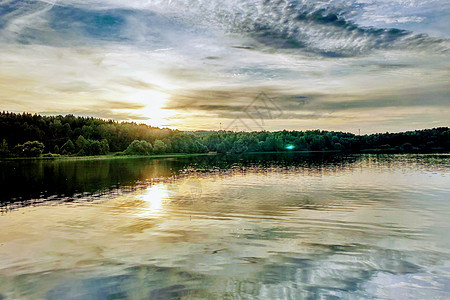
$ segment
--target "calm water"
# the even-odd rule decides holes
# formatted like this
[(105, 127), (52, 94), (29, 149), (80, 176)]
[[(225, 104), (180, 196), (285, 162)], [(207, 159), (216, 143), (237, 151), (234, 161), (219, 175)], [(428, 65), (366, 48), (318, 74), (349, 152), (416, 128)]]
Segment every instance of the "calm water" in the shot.
[(450, 155), (311, 155), (290, 154), (286, 155), (251, 155), (240, 157), (212, 156), (160, 159), (130, 159), (83, 161), (0, 162), (1, 195), (0, 236), (0, 299), (318, 299), (450, 299)]

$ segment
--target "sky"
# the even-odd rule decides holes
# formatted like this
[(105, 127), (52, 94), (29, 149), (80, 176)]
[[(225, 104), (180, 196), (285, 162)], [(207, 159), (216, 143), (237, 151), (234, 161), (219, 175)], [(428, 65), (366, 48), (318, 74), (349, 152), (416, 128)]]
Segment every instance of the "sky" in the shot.
[(141, 123), (184, 130), (302, 130), (317, 129), (367, 133), (410, 130), (450, 125), (450, 61), (449, 57), (450, 33), (450, 2), (445, 0), (324, 0), (320, 1), (298, 0), (126, 0), (0, 0), (0, 110), (48, 115), (70, 114)]

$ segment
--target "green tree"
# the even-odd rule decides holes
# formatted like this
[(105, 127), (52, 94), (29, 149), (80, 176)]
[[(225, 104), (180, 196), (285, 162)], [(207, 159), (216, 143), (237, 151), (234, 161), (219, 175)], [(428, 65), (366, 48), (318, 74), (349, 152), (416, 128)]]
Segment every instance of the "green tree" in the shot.
[(334, 147), (334, 149), (338, 150), (342, 150), (343, 148), (343, 146), (338, 142), (333, 145)]
[(234, 143), (232, 148), (231, 151), (232, 153), (236, 154), (240, 154), (246, 152), (248, 148), (243, 142), (242, 140), (238, 140), (238, 141)]
[(103, 139), (101, 142), (101, 154), (108, 154), (109, 152), (109, 144), (107, 139)]
[(161, 154), (165, 153), (167, 149), (166, 145), (163, 141), (159, 140), (156, 140), (154, 143), (153, 148), (153, 152), (156, 154)]
[(75, 147), (73, 143), (69, 138), (64, 145), (61, 147), (61, 154), (65, 155), (69, 154), (73, 154), (75, 150)]
[(308, 144), (305, 137), (303, 136), (301, 136), (296, 139), (294, 143), (295, 147), (295, 149), (300, 150), (307, 150), (309, 149), (309, 145)]
[(82, 128), (83, 136), (85, 136), (89, 139), (93, 138), (95, 133), (95, 127), (92, 125), (84, 125)]
[(402, 143), (401, 149), (402, 151), (406, 151), (408, 152), (412, 151), (413, 147), (411, 143), (404, 143), (403, 145)]
[(208, 147), (204, 145), (204, 144), (199, 141), (196, 142), (197, 145), (198, 153), (205, 153), (209, 152), (209, 151)]
[(199, 153), (199, 149), (198, 144), (196, 141), (190, 140), (188, 144), (188, 153)]
[(262, 144), (262, 150), (265, 151), (274, 151), (275, 149), (275, 138), (272, 136), (268, 136), (264, 142)]
[(43, 152), (44, 148), (44, 144), (38, 141), (28, 141), (23, 144), (19, 144), (16, 146), (16, 150), (19, 156), (28, 157), (35, 157), (40, 156)]
[(325, 140), (323, 136), (319, 135), (315, 135), (312, 140), (311, 145), (311, 149), (314, 150), (324, 150), (325, 146)]
[(248, 151), (252, 152), (256, 152), (261, 151), (260, 146), (256, 137), (252, 135), (253, 136), (248, 137), (247, 142)]
[(74, 149), (78, 152), (82, 151), (82, 150), (86, 152), (86, 147), (88, 143), (86, 139), (82, 136), (84, 135), (80, 135), (77, 139), (75, 143), (76, 148)]
[(58, 154), (59, 154), (60, 150), (58, 145), (55, 145), (54, 148), (53, 153)]
[(7, 142), (6, 143), (6, 139), (3, 139), (2, 143), (0, 145), (0, 157), (6, 157), (10, 155), (10, 153)]
[(222, 141), (217, 147), (217, 152), (220, 153), (225, 153), (229, 151), (231, 147), (230, 148), (230, 144), (226, 141)]
[(100, 142), (96, 140), (94, 140), (88, 139), (87, 142), (86, 146), (84, 150), (85, 151), (85, 155), (98, 155), (102, 154), (102, 147)]
[(148, 155), (152, 153), (152, 144), (144, 140), (134, 140), (127, 148), (124, 152), (128, 155)]

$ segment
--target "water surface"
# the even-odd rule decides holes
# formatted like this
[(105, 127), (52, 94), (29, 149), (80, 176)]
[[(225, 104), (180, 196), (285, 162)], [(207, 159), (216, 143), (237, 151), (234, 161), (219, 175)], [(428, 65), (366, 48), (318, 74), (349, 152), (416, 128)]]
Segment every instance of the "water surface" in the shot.
[(88, 161), (46, 161), (0, 162), (0, 174), (2, 181), (2, 213), (0, 220), (0, 299), (160, 299), (172, 298), (195, 299), (314, 299), (318, 298), (373, 299), (450, 299), (450, 187), (450, 155), (327, 155), (273, 154), (269, 155), (179, 157), (166, 159), (128, 159)]

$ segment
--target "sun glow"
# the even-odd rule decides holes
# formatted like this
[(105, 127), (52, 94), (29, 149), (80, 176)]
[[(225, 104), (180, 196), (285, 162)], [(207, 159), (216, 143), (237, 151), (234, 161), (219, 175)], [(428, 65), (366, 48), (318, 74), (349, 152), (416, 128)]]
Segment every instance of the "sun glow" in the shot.
[(135, 111), (137, 113), (142, 115), (149, 119), (145, 120), (137, 120), (139, 121), (153, 126), (157, 126), (166, 127), (171, 122), (170, 118), (176, 114), (176, 112), (171, 110), (165, 109), (164, 108), (168, 100), (168, 95), (162, 92), (153, 90), (147, 90), (143, 91), (138, 91), (130, 94), (125, 98), (130, 101), (141, 103), (144, 107)]

